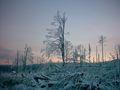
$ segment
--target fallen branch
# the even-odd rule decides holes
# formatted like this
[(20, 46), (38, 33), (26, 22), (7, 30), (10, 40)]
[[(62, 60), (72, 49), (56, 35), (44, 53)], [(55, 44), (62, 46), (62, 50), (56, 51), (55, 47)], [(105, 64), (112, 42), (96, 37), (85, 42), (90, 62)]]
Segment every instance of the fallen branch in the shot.
[(42, 80), (48, 80), (46, 81), (51, 80), (48, 76), (41, 74), (41, 76), (34, 76), (34, 80), (38, 83), (39, 83), (39, 79)]

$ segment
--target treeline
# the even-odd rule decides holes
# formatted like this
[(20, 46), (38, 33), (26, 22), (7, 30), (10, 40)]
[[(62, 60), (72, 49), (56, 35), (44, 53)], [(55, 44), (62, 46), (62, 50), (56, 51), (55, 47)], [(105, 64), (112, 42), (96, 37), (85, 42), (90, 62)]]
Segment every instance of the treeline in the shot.
[[(15, 60), (14, 65), (19, 66), (19, 65), (23, 65), (23, 72), (26, 68), (26, 66), (29, 62), (30, 64), (37, 63), (43, 63), (52, 62), (52, 57), (56, 57), (58, 59), (62, 59), (63, 65), (63, 66), (67, 63), (78, 63), (82, 64), (84, 62), (94, 63), (95, 62), (104, 62), (106, 61), (105, 56), (105, 52), (104, 54), (105, 49), (105, 45), (106, 41), (107, 40), (105, 36), (101, 35), (98, 40), (99, 46), (99, 48), (96, 44), (96, 47), (93, 47), (97, 50), (95, 50), (95, 54), (94, 56), (92, 55), (93, 49), (91, 44), (89, 42), (87, 46), (87, 47), (81, 44), (80, 44), (76, 46), (73, 45), (72, 42), (66, 39), (66, 35), (69, 35), (68, 31), (66, 34), (65, 30), (67, 19), (66, 14), (64, 13), (62, 14), (58, 11), (56, 15), (55, 15), (52, 23), (50, 24), (55, 28), (49, 29), (47, 29), (46, 40), (43, 41), (44, 47), (45, 48), (41, 48), (39, 56), (36, 56), (36, 57), (33, 55), (31, 47), (30, 47), (27, 45), (25, 45), (24, 51), (21, 53), (18, 49), (17, 51)], [(116, 45), (114, 51), (114, 53), (110, 53), (109, 56), (113, 59), (120, 59), (120, 45)], [(16, 66), (16, 71), (18, 71), (18, 69)], [(97, 49), (101, 49), (100, 51)]]

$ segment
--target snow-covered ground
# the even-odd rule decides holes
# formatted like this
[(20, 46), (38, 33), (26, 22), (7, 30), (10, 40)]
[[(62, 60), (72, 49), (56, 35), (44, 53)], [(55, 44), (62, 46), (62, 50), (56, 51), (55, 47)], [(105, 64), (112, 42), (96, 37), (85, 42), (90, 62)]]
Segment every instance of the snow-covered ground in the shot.
[(21, 72), (20, 70), (18, 74), (17, 74), (14, 72), (1, 72), (0, 75), (0, 90), (120, 90), (120, 65), (119, 60), (113, 60), (115, 61), (108, 62), (91, 64), (83, 63), (82, 66), (78, 63), (74, 64), (75, 63), (69, 63), (64, 66), (63, 67), (61, 63), (56, 64), (52, 63), (50, 63), (42, 65), (35, 65), (28, 68), (27, 68), (26, 72)]

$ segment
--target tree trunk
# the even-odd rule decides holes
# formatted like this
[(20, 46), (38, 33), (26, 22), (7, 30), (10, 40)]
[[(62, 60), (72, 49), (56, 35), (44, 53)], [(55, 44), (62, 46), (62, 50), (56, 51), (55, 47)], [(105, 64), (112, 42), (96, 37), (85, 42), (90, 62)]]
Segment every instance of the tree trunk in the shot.
[(63, 48), (62, 53), (63, 65), (64, 67), (65, 63), (65, 52), (64, 45), (65, 47), (64, 42), (64, 32), (65, 26), (65, 22), (63, 22), (63, 28), (62, 32), (63, 30), (62, 35), (63, 40), (62, 43), (62, 50)]
[(102, 60), (104, 63), (104, 56), (103, 45), (103, 41), (102, 43)]

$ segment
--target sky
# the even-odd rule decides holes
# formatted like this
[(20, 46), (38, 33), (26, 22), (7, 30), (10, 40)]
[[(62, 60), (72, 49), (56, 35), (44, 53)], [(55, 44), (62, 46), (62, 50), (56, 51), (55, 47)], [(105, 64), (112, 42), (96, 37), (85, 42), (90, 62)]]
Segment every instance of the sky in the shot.
[(47, 34), (46, 30), (47, 28), (51, 28), (51, 23), (58, 10), (62, 13), (66, 12), (67, 19), (65, 31), (70, 33), (71, 34), (65, 37), (72, 42), (74, 46), (81, 44), (85, 45), (86, 49), (88, 47), (88, 43), (90, 43), (93, 49), (93, 53), (95, 50), (95, 46), (98, 45), (99, 36), (102, 35), (106, 36), (106, 42), (105, 46), (106, 52), (111, 52), (111, 51), (115, 44), (119, 44), (120, 42), (120, 0), (0, 0), (0, 58), (12, 53), (16, 53), (16, 49), (20, 50), (24, 49), (25, 45), (26, 44), (27, 44), (32, 47), (34, 53), (39, 55), (38, 53), (43, 45), (42, 46), (42, 41), (45, 40), (45, 35)]

